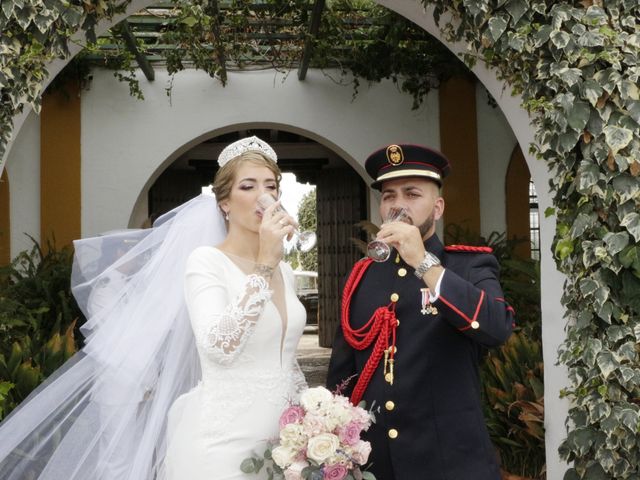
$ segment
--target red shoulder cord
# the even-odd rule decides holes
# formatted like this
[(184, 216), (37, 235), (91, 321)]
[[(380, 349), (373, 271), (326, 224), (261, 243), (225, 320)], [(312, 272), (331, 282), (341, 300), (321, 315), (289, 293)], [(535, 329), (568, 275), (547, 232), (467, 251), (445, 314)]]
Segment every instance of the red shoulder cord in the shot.
[[(342, 300), (341, 317), (341, 324), (345, 339), (352, 348), (359, 350), (367, 349), (375, 341), (374, 348), (361, 373), (355, 386), (350, 399), (353, 405), (358, 405), (384, 353), (388, 352), (389, 361), (392, 366), (395, 349), (397, 321), (395, 311), (395, 303), (393, 302), (377, 309), (367, 323), (359, 329), (353, 329), (350, 325), (350, 302), (354, 292), (365, 272), (372, 263), (372, 259), (365, 259), (355, 264), (345, 286)], [(392, 345), (390, 349), (389, 342), (390, 336)]]

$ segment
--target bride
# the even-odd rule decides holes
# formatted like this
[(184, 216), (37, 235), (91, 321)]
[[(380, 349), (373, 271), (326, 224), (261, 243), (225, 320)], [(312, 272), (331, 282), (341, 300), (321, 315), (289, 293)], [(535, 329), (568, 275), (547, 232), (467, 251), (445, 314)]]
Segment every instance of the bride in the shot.
[(277, 436), (279, 415), (306, 385), (294, 356), (305, 322), (305, 311), (295, 296), (292, 271), (282, 260), (282, 240), (293, 233), (296, 223), (277, 203), (264, 210), (257, 206), (257, 197), (266, 192), (278, 199), (280, 176), (275, 151), (256, 136), (235, 142), (224, 149), (219, 158), (220, 168), (213, 183), (214, 197), (202, 195), (159, 218), (152, 229), (120, 233), (75, 242), (73, 292), (88, 318), (82, 330), (86, 338), (86, 346), (43, 384), (0, 425), (0, 479), (103, 480), (187, 479), (191, 480), (258, 479), (240, 472), (241, 461), (255, 453), (262, 454), (267, 441)]

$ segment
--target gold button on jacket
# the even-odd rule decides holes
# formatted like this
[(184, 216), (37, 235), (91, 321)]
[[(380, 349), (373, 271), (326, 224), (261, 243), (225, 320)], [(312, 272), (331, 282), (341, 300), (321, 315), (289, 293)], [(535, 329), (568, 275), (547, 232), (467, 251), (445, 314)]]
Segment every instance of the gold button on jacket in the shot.
[(395, 439), (398, 437), (398, 431), (395, 429), (391, 429), (388, 431), (388, 435), (390, 437), (388, 438)]
[(389, 400), (385, 404), (385, 408), (389, 411), (393, 410), (395, 408), (395, 404), (394, 402)]
[(397, 293), (393, 293), (390, 297), (390, 300), (395, 303), (396, 302), (399, 300), (399, 295)]

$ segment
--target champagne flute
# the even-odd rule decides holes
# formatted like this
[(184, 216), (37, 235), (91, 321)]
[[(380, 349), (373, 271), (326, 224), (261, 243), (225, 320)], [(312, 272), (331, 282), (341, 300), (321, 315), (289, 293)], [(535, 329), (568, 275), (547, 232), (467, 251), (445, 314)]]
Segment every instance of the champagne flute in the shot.
[[(308, 231), (300, 232), (296, 227), (293, 233), (294, 247), (301, 252), (305, 253), (308, 252), (314, 248), (317, 240), (316, 233), (312, 231)], [(263, 212), (277, 201), (270, 193), (264, 193), (258, 198), (257, 202), (258, 206)], [(285, 209), (280, 205), (277, 210), (287, 213)]]
[[(381, 240), (373, 240), (367, 244), (367, 253), (368, 257), (377, 262), (385, 262), (389, 257), (391, 252), (391, 248), (388, 244)], [(399, 207), (397, 208), (391, 208), (383, 220), (382, 226), (397, 221), (402, 221), (408, 218), (408, 213), (406, 208)]]

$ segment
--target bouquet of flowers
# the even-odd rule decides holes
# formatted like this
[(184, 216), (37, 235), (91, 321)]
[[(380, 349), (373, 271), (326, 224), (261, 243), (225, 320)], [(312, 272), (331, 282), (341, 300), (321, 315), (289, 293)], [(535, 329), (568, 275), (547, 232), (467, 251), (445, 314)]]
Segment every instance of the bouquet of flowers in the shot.
[(373, 419), (371, 414), (361, 407), (352, 405), (347, 397), (335, 394), (322, 387), (309, 388), (301, 395), (299, 404), (292, 404), (282, 414), (279, 421), (280, 432), (278, 440), (269, 445), (263, 457), (246, 458), (242, 463), (241, 470), (246, 473), (258, 473), (265, 465), (270, 479), (299, 480), (375, 480), (374, 474), (361, 469), (367, 461), (371, 450), (370, 443), (360, 439), (361, 432), (368, 429)]

